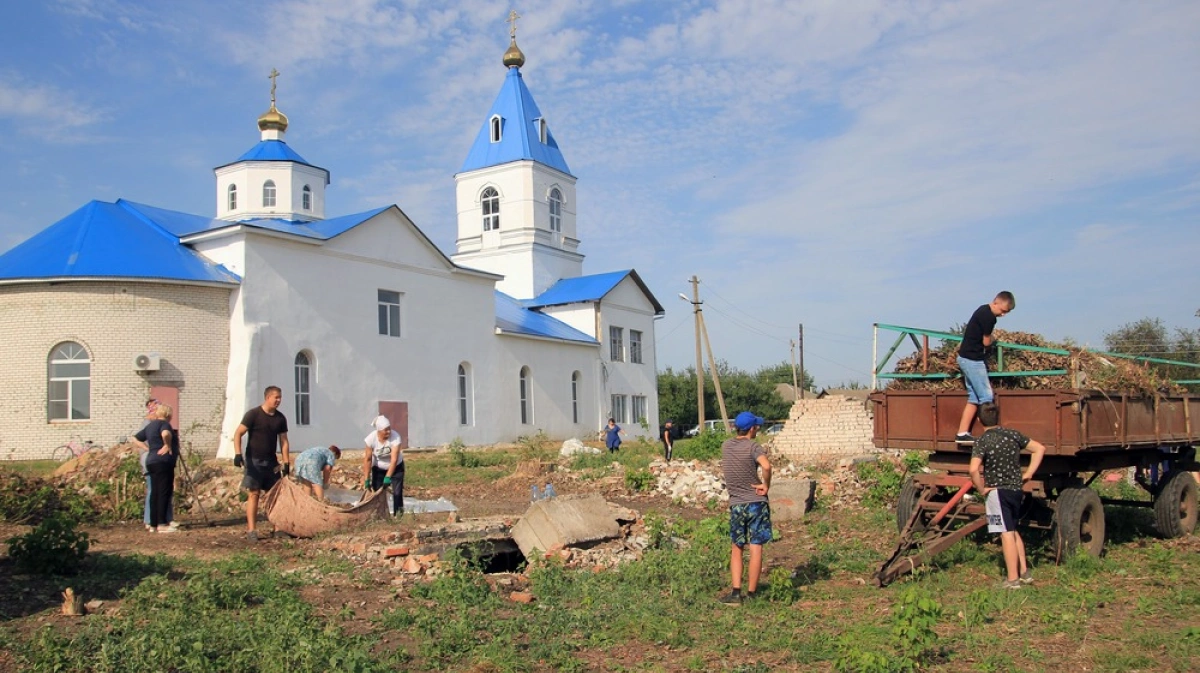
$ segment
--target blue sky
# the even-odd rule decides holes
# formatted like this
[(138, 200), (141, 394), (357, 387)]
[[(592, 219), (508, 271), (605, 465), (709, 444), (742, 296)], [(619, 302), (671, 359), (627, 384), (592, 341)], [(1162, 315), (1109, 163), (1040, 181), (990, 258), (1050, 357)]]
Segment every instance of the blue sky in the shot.
[[(678, 368), (695, 362), (690, 306), (677, 297), (697, 275), (714, 354), (743, 370), (788, 360), (799, 322), (805, 325), (805, 363), (821, 387), (870, 377), (872, 322), (944, 329), (962, 322), (1001, 288), (1015, 292), (1019, 305), (999, 326), (1099, 346), (1106, 331), (1143, 317), (1161, 318), (1169, 327), (1200, 328), (1200, 3), (1088, 1), (848, 2), (681, 0), (677, 2), (542, 0), (519, 4), (518, 41), (528, 60), (522, 72), (577, 178), (580, 235), (588, 274), (634, 266), (668, 311), (658, 325), (658, 362)], [(0, 252), (94, 199), (124, 199), (205, 215), (216, 209), (212, 168), (234, 160), (259, 139), (255, 120), (268, 106), (270, 68), (279, 69), (278, 106), (290, 117), (288, 143), (311, 162), (332, 171), (326, 214), (334, 216), (396, 203), (446, 252), (452, 252), (455, 228), (453, 179), (504, 77), (510, 4), (488, 0), (301, 0), (167, 3), (107, 0), (0, 3)]]

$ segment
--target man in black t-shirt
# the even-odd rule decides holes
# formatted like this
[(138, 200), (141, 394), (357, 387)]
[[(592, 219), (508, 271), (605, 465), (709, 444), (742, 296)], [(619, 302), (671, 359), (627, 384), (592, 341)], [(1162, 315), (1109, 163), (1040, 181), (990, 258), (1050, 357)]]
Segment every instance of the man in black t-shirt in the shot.
[[(986, 430), (975, 442), (969, 464), (969, 472), (972, 483), (985, 499), (989, 532), (1000, 534), (1007, 575), (1004, 588), (1018, 589), (1034, 580), (1027, 563), (1024, 545), (1017, 528), (1020, 507), (1024, 497), (1023, 484), (1032, 479), (1041, 464), (1045, 450), (1045, 446), (1015, 430), (999, 426), (999, 409), (993, 401), (979, 406), (979, 418)], [(1029, 465), (1022, 473), (1019, 456), (1025, 448), (1032, 452)]]
[[(278, 409), (282, 399), (281, 389), (275, 385), (265, 389), (263, 404), (246, 412), (233, 437), (235, 452), (235, 466), (244, 466), (244, 475), (242, 485), (248, 492), (247, 507), (247, 538), (257, 540), (256, 523), (260, 493), (271, 490), (280, 477), (279, 462), (276, 456), (276, 444), (278, 443), (283, 459), (281, 474), (286, 475), (290, 464), (287, 420)], [(242, 437), (249, 433), (245, 456), (242, 450)]]
[(668, 420), (660, 429), (659, 437), (663, 444), (664, 448), (664, 457), (667, 462), (671, 462), (673, 451), (673, 445), (675, 437), (675, 428), (672, 420)]
[(1002, 291), (988, 304), (982, 305), (975, 310), (965, 328), (957, 359), (957, 363), (962, 373), (968, 394), (968, 401), (964, 409), (956, 437), (957, 444), (970, 445), (975, 441), (970, 429), (979, 405), (992, 401), (994, 397), (985, 362), (987, 348), (996, 342), (992, 334), (998, 317), (1005, 315), (1015, 309), (1015, 298), (1011, 292)]

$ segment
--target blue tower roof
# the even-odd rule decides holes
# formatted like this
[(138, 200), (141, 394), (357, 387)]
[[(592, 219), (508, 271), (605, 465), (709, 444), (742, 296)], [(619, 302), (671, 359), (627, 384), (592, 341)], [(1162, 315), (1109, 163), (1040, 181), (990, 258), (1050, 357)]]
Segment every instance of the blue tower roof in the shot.
[(303, 164), (310, 165), (304, 158), (292, 149), (283, 140), (262, 140), (239, 157), (237, 161), (292, 161)]
[[(178, 241), (178, 236), (125, 202), (109, 203), (94, 200), (0, 256), (0, 281), (103, 278), (152, 279), (230, 284), (239, 284), (240, 278), (220, 265), (213, 263)], [(207, 218), (191, 217), (194, 227)]]
[(664, 309), (634, 270), (618, 271), (561, 279), (537, 297), (525, 301), (524, 305), (533, 309), (549, 306), (600, 301), (622, 281), (627, 277), (631, 278), (652, 304), (656, 314), (664, 314)]
[[(542, 114), (523, 80), (518, 67), (509, 67), (505, 81), (482, 126), (460, 171), (465, 172), (522, 160), (532, 160), (570, 175), (570, 170), (553, 136), (547, 127), (545, 134), (547, 140), (543, 143), (540, 138), (539, 127), (542, 120)], [(492, 142), (491, 119), (498, 116), (501, 121), (500, 141)]]

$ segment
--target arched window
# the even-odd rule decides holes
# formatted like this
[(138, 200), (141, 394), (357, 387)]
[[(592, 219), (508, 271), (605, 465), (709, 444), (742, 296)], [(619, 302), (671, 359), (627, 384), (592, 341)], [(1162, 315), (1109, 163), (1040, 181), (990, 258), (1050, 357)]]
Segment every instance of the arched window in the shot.
[(276, 188), (275, 183), (271, 180), (267, 180), (263, 186), (263, 207), (276, 207)]
[(51, 351), (48, 362), (48, 420), (90, 420), (90, 356), (83, 346), (74, 342), (62, 342)]
[(468, 426), (472, 424), (471, 394), (472, 390), (469, 373), (469, 365), (465, 363), (458, 365), (457, 374), (457, 384), (459, 419), (459, 424), (463, 426)]
[(526, 366), (521, 368), (519, 376), (519, 386), (520, 418), (522, 424), (530, 424), (533, 420), (531, 381), (530, 369)]
[(539, 141), (543, 144), (548, 144), (548, 128), (546, 120), (542, 118), (537, 119)]
[(305, 185), (302, 190), (302, 209), (306, 211), (312, 211), (312, 189), (307, 185)]
[(490, 142), (497, 143), (501, 141), (502, 137), (502, 118), (498, 115), (493, 115), (490, 120)]
[(581, 373), (577, 371), (572, 373), (571, 382), (571, 397), (572, 405), (573, 423), (579, 423), (579, 393), (581, 381)]
[(237, 206), (237, 189), (236, 184), (230, 184), (228, 188), (228, 210), (236, 210)]
[(554, 188), (550, 191), (549, 198), (549, 212), (550, 230), (554, 232), (561, 232), (562, 228), (562, 193), (558, 188)]
[(302, 351), (296, 354), (294, 363), (295, 381), (295, 417), (297, 425), (306, 426), (311, 424), (311, 367), (312, 359), (309, 353)]
[(492, 187), (488, 187), (481, 193), (481, 201), (483, 216), (483, 231), (498, 230), (500, 221), (499, 208), (499, 198), (498, 191)]

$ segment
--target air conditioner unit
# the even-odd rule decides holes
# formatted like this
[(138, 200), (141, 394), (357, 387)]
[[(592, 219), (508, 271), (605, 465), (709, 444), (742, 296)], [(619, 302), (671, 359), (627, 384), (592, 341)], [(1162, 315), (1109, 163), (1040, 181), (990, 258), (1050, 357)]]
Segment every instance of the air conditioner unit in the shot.
[(158, 371), (161, 365), (161, 358), (159, 354), (155, 353), (137, 354), (134, 359), (134, 367), (135, 371), (145, 372)]

